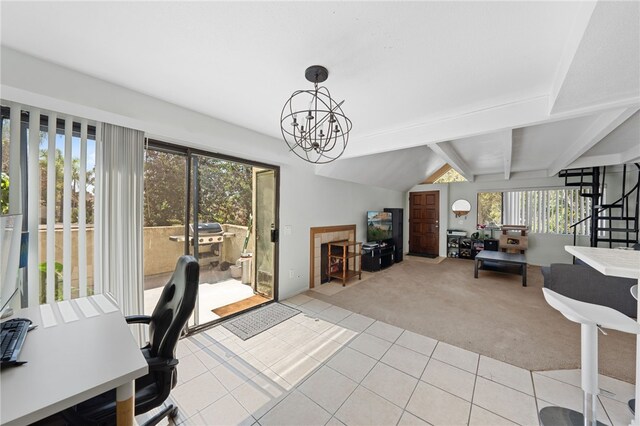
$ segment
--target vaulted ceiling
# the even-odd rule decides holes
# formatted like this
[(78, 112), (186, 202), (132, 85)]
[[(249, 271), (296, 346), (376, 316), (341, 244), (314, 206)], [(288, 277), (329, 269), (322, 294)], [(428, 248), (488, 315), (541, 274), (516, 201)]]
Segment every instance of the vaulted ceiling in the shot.
[(184, 107), (280, 139), (279, 118), (283, 103), (294, 90), (311, 87), (304, 77), (305, 67), (319, 63), (329, 68), (328, 86), (335, 98), (345, 99), (344, 110), (354, 123), (349, 145), (342, 159), (315, 169), (317, 174), (405, 191), (448, 162), (468, 179), (502, 179), (553, 175), (564, 167), (622, 163), (640, 159), (640, 2), (135, 2), (2, 2), (1, 42), (5, 46)]

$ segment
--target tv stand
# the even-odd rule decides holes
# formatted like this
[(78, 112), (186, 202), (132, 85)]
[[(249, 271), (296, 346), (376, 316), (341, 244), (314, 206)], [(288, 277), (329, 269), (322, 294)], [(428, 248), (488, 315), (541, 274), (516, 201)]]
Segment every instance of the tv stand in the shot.
[(395, 246), (391, 244), (370, 250), (365, 250), (363, 249), (361, 258), (362, 262), (362, 270), (369, 272), (376, 272), (386, 268), (394, 264), (394, 258)]

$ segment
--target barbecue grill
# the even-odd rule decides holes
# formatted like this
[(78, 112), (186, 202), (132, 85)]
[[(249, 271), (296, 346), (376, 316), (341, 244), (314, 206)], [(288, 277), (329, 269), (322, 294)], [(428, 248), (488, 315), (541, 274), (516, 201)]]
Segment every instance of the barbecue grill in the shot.
[[(198, 236), (198, 240), (199, 256), (200, 260), (209, 260), (213, 266), (219, 265), (220, 257), (220, 245), (223, 241), (224, 237), (223, 238), (224, 231), (222, 227), (219, 223), (214, 222), (210, 223), (199, 223), (197, 228)], [(190, 233), (194, 239), (195, 233), (194, 225), (190, 223)], [(210, 247), (209, 251), (205, 249), (209, 246)]]

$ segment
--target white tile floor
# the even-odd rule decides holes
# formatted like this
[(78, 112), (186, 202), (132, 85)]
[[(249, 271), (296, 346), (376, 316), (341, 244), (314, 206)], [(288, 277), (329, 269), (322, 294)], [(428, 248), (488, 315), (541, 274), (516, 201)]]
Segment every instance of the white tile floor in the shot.
[[(179, 406), (178, 425), (381, 425), (538, 425), (538, 409), (551, 405), (561, 405), (581, 411), (580, 370), (532, 372), (354, 313), (304, 295), (299, 295), (283, 302), (300, 309), (302, 313), (244, 342), (220, 326), (182, 340), (179, 344), (178, 386), (173, 389), (170, 399)], [(628, 425), (632, 418), (626, 406), (634, 391), (633, 385), (601, 376), (599, 420), (609, 425)]]

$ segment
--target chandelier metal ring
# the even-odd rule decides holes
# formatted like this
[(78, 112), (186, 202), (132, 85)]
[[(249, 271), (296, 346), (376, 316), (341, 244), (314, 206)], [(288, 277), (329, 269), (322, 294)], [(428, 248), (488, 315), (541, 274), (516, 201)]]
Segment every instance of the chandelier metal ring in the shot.
[(329, 90), (323, 86), (317, 84), (324, 81), (328, 78), (328, 71), (324, 67), (315, 65), (308, 68), (305, 72), (305, 77), (314, 84), (314, 90), (298, 90), (294, 92), (284, 105), (281, 115), (281, 129), (283, 137), (290, 150), (300, 158), (313, 164), (324, 164), (335, 160), (341, 156), (346, 148), (352, 125), (351, 121), (344, 113), (342, 109), (343, 101), (339, 103), (332, 99)]

